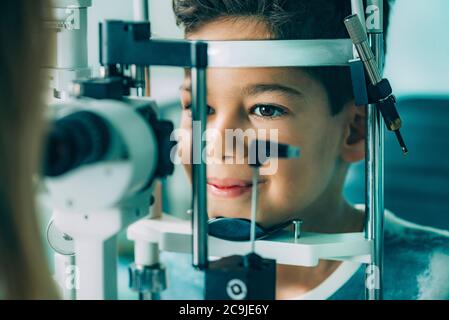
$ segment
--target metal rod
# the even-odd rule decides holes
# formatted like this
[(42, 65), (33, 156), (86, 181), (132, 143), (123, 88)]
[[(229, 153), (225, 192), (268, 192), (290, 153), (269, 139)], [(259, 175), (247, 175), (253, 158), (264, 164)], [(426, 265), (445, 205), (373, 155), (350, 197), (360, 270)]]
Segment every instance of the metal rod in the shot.
[(351, 0), (352, 15), (353, 14), (357, 14), (360, 19), (365, 30), (366, 32), (365, 17), (365, 10), (363, 4), (363, 0)]
[(150, 97), (151, 95), (151, 72), (150, 67), (145, 67), (145, 96)]
[(206, 140), (204, 137), (207, 121), (207, 108), (206, 69), (202, 68), (191, 68), (192, 90), (192, 170), (193, 204), (192, 226), (193, 234), (193, 265), (201, 270), (207, 268), (208, 262), (208, 255), (207, 236), (208, 238), (207, 225), (208, 216), (207, 209), (207, 187), (206, 182), (207, 178), (206, 171), (206, 165), (204, 157), (206, 145)]
[(130, 71), (131, 77), (133, 80), (133, 88), (134, 86), (136, 92), (136, 96), (141, 97), (145, 96), (146, 79), (145, 74), (145, 66), (131, 65), (130, 67)]
[[(139, 78), (140, 82), (139, 86), (136, 89), (136, 95), (139, 97), (150, 96), (149, 87), (150, 89), (149, 67), (145, 66), (136, 66), (136, 76)], [(150, 17), (149, 8), (149, 0), (134, 0), (133, 5), (133, 15), (134, 21), (149, 21)]]
[(299, 239), (300, 239), (301, 235), (301, 228), (303, 221), (299, 219), (293, 221), (294, 229), (294, 237), (295, 241)]
[[(366, 222), (365, 235), (367, 239), (373, 242), (372, 262), (366, 266), (365, 293), (366, 300), (383, 300), (382, 274), (383, 268), (383, 231), (384, 209), (384, 183), (383, 179), (384, 173), (384, 127), (380, 112), (375, 104), (371, 104), (367, 106), (367, 128), (366, 151)], [(372, 49), (375, 55), (379, 70), (383, 71), (384, 51), (382, 20), (383, 10), (382, 1), (368, 1), (368, 5), (377, 5), (379, 9), (379, 22), (376, 29), (368, 29), (368, 34)]]
[(148, 0), (134, 0), (133, 5), (133, 16), (135, 21), (149, 21), (149, 5)]
[(253, 172), (252, 177), (252, 187), (251, 208), (251, 228), (250, 232), (251, 250), (252, 253), (255, 253), (256, 228), (257, 207), (258, 201), (258, 187), (259, 173), (259, 169), (257, 166), (253, 166), (252, 169)]
[[(352, 15), (353, 14), (357, 14), (360, 20), (361, 21), (365, 31), (366, 33), (365, 16), (365, 9), (363, 4), (363, 0), (351, 0)], [(354, 59), (360, 58), (357, 50), (355, 46), (354, 45), (353, 51)]]

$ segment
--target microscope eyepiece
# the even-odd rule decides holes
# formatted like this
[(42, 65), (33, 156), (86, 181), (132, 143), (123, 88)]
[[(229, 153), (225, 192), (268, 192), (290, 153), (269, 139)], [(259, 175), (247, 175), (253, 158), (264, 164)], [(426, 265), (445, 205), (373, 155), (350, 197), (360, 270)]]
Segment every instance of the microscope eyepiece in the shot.
[(47, 143), (44, 154), (43, 174), (48, 177), (56, 177), (64, 174), (73, 169), (85, 164), (93, 163), (102, 159), (105, 155), (108, 149), (110, 141), (110, 135), (107, 123), (100, 116), (88, 111), (79, 111), (54, 122), (47, 139)]

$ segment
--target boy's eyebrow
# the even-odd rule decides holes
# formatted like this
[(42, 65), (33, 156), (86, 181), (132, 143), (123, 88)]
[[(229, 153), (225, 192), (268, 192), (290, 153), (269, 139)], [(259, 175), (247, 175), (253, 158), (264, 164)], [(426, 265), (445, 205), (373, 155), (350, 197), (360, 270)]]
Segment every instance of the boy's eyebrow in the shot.
[[(293, 88), (286, 86), (274, 83), (270, 84), (258, 84), (250, 85), (242, 89), (243, 94), (248, 96), (252, 96), (264, 93), (271, 92), (280, 92), (284, 94), (291, 95), (302, 96), (301, 92)], [(188, 92), (192, 92), (191, 91), (190, 83), (184, 83), (180, 88), (180, 89)]]
[(275, 83), (272, 83), (268, 84), (258, 84), (250, 85), (246, 87), (242, 90), (244, 95), (252, 96), (264, 93), (271, 92), (279, 92), (284, 94), (291, 95), (302, 96), (301, 92), (291, 87)]

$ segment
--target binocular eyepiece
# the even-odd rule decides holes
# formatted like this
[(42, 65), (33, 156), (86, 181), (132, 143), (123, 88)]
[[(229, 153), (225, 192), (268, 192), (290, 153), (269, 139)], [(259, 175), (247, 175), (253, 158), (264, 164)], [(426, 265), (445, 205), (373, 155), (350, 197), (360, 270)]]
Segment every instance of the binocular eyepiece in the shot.
[(92, 112), (86, 111), (79, 111), (65, 117), (54, 122), (48, 135), (46, 145), (44, 150), (43, 171), (44, 176), (51, 177), (55, 177), (60, 176), (84, 164), (94, 163), (103, 159), (108, 151), (111, 139), (108, 125), (104, 119)]

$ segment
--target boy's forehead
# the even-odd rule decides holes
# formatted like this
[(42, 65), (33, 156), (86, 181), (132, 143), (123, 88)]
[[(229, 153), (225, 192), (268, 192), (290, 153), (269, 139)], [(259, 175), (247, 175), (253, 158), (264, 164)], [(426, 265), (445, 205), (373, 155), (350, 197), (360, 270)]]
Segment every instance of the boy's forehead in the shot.
[[(224, 86), (231, 84), (234, 86), (243, 87), (250, 85), (263, 84), (278, 84), (296, 88), (299, 91), (305, 91), (312, 85), (316, 85), (316, 82), (304, 68), (298, 67), (266, 67), (264, 68), (209, 68), (207, 72), (208, 84)], [(266, 23), (259, 19), (247, 17), (229, 18), (225, 17), (208, 22), (186, 35), (186, 39), (193, 40), (216, 41), (260, 40), (265, 40), (274, 39)], [(190, 86), (191, 82), (191, 73), (190, 69), (185, 69), (185, 74), (183, 87), (186, 88)]]
[(186, 35), (186, 39), (193, 40), (217, 41), (224, 40), (263, 40), (274, 39), (266, 23), (258, 19), (246, 17), (239, 17), (237, 18), (221, 18), (207, 23)]
[[(314, 80), (304, 68), (296, 67), (284, 67), (262, 68), (208, 68), (207, 73), (208, 85), (212, 84), (216, 84), (223, 86), (231, 83), (240, 86), (244, 86), (250, 84), (279, 84), (293, 87), (297, 87), (301, 91), (311, 85)], [(191, 82), (191, 69), (185, 69), (184, 76), (184, 87), (190, 86)]]

